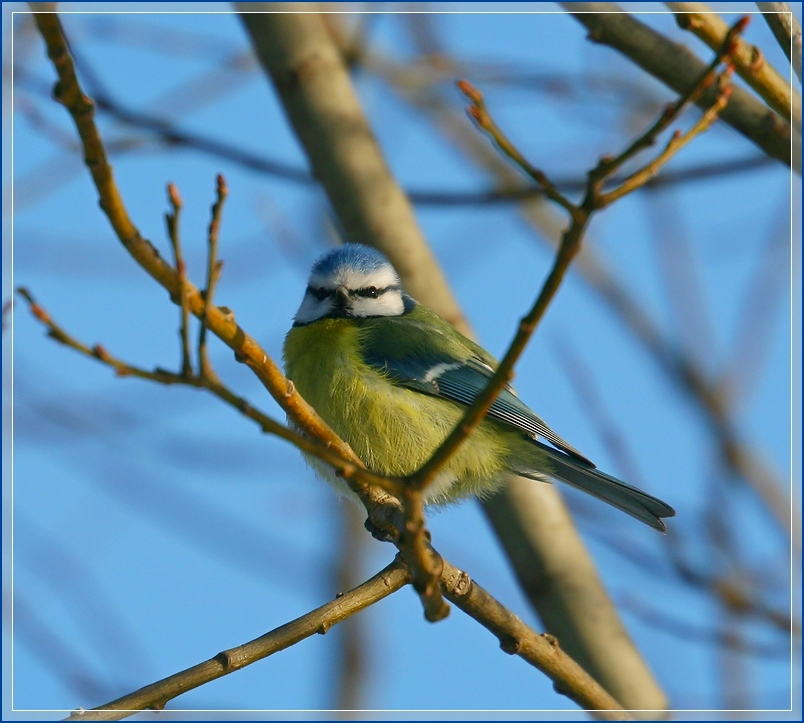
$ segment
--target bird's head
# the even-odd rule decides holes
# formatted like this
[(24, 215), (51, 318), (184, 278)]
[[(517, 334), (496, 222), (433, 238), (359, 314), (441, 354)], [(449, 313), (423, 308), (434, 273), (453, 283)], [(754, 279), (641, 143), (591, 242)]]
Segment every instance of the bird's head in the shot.
[(346, 244), (323, 255), (313, 266), (304, 297), (294, 319), (294, 325), (300, 326), (325, 318), (358, 318), (388, 316), (400, 316), (410, 309), (414, 302), (402, 290), (398, 274), (386, 257), (374, 248), (357, 244)]

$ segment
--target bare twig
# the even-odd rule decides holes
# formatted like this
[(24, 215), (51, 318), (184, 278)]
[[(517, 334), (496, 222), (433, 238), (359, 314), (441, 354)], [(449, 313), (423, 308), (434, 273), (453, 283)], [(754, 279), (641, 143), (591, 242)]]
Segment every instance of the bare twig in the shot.
[[(77, 79), (58, 15), (54, 13), (35, 13), (34, 17), (59, 77), (54, 93), (55, 98), (67, 108), (74, 120), (84, 148), (85, 163), (90, 170), (98, 192), (101, 206), (116, 234), (126, 249), (143, 268), (170, 293), (172, 298), (178, 298), (179, 278), (176, 270), (164, 261), (150, 241), (144, 239), (131, 221), (107, 160), (106, 153), (94, 121), (94, 104), (82, 91)], [(237, 359), (249, 367), (283, 409), (307, 435), (328, 444), (334, 453), (358, 467), (364, 466), (348, 445), (334, 433), (302, 398), (256, 341), (237, 325), (232, 314), (215, 306), (206, 310), (208, 328), (234, 350)], [(195, 286), (186, 280), (185, 291), (189, 310), (199, 318), (204, 312), (204, 298)], [(372, 495), (363, 482), (347, 477), (355, 486), (356, 493), (371, 506)]]
[[(801, 96), (792, 89), (789, 80), (781, 76), (763, 55), (760, 49), (741, 38), (737, 38), (732, 56), (737, 73), (783, 118), (792, 122), (794, 127), (801, 133)], [(676, 21), (681, 28), (692, 32), (712, 49), (717, 50), (723, 43), (726, 38), (728, 29), (727, 23), (705, 3), (697, 2), (666, 2), (667, 7), (674, 11)]]
[(575, 206), (561, 194), (557, 187), (548, 179), (544, 172), (532, 165), (509, 140), (499, 128), (488, 113), (483, 95), (467, 81), (462, 80), (457, 83), (459, 89), (471, 103), (466, 110), (470, 118), (482, 129), (489, 134), (499, 149), (539, 185), (543, 193), (549, 198), (561, 206), (571, 214), (575, 211)]
[(788, 4), (783, 2), (756, 2), (758, 8), (763, 12), (763, 16), (770, 27), (779, 44), (791, 62), (793, 68), (800, 83), (802, 79), (802, 37), (801, 26), (793, 14)]
[(38, 303), (27, 289), (20, 287), (16, 292), (26, 300), (33, 315), (48, 328), (48, 336), (61, 343), (114, 369), (117, 376), (139, 378), (167, 385), (182, 385), (206, 389), (259, 425), (263, 432), (273, 434), (293, 444), (302, 450), (315, 455), (331, 465), (346, 479), (358, 478), (366, 483), (389, 489), (397, 494), (401, 494), (401, 482), (359, 468), (352, 462), (343, 458), (316, 439), (302, 435), (274, 420), (241, 397), (237, 396), (217, 379), (172, 372), (158, 367), (150, 371), (134, 366), (113, 356), (101, 344), (90, 347), (76, 339), (58, 325), (47, 311)]
[(77, 710), (66, 720), (120, 720), (138, 711), (149, 709), (161, 710), (171, 700), (206, 683), (241, 669), (316, 634), (325, 634), (331, 627), (404, 587), (411, 581), (406, 567), (396, 560), (361, 585), (318, 608), (249, 642), (222, 652), (208, 660), (91, 710)]
[(202, 377), (215, 380), (217, 376), (213, 370), (208, 358), (206, 340), (207, 322), (216, 284), (223, 266), (223, 262), (217, 260), (217, 248), (221, 214), (223, 205), (228, 194), (228, 189), (223, 175), (217, 174), (217, 199), (212, 208), (212, 215), (208, 232), (208, 256), (206, 288), (203, 293), (204, 304), (199, 335), (198, 351), (199, 357), (199, 373)]
[[(507, 156), (536, 179), (548, 197), (570, 212), (570, 224), (564, 233), (552, 268), (531, 310), (520, 322), (518, 331), (483, 392), (477, 396), (456, 427), (420, 470), (410, 477), (409, 486), (420, 489), (426, 487), (454, 451), (471, 433), (482, 420), (498, 395), (513, 376), (513, 368), (557, 291), (572, 260), (578, 254), (587, 224), (595, 212), (639, 188), (671, 157), (690, 140), (711, 126), (729, 99), (729, 84), (722, 87), (713, 105), (686, 134), (675, 133), (664, 151), (646, 166), (627, 178), (620, 187), (608, 193), (600, 192), (606, 178), (636, 153), (654, 142), (656, 135), (667, 127), (689, 101), (694, 99), (712, 83), (715, 68), (730, 52), (730, 41), (746, 24), (742, 19), (735, 25), (729, 38), (711, 66), (688, 93), (666, 110), (658, 121), (616, 158), (604, 157), (589, 174), (585, 198), (580, 205), (573, 204), (560, 195), (543, 172), (533, 168), (499, 130), (486, 107), (481, 93), (465, 81), (460, 81), (459, 88), (470, 101), (469, 115), (490, 135)], [(724, 72), (718, 78), (728, 81), (728, 74)]]
[[(423, 512), (423, 492), (458, 448), (472, 433), (482, 421), (496, 398), (513, 377), (513, 368), (555, 295), (571, 262), (579, 252), (586, 227), (595, 211), (640, 187), (673, 155), (690, 140), (708, 128), (728, 101), (728, 86), (723, 87), (712, 108), (685, 135), (675, 134), (663, 152), (643, 169), (630, 176), (619, 188), (607, 194), (602, 194), (601, 189), (607, 176), (634, 154), (651, 143), (657, 134), (673, 120), (689, 100), (693, 99), (712, 83), (715, 68), (732, 49), (732, 40), (748, 22), (743, 19), (738, 21), (711, 66), (689, 92), (663, 114), (662, 118), (616, 159), (605, 158), (590, 172), (586, 195), (582, 204), (577, 206), (565, 199), (555, 188), (544, 173), (531, 165), (497, 127), (487, 109), (481, 93), (466, 81), (459, 81), (459, 89), (470, 101), (469, 114), (494, 140), (502, 152), (537, 181), (550, 199), (570, 212), (571, 222), (564, 234), (551, 270), (531, 310), (520, 322), (518, 331), (487, 385), (466, 410), (459, 423), (420, 469), (408, 477), (405, 492), (405, 518), (411, 556), (415, 562), (415, 584), (425, 604), (426, 616), (444, 616), (445, 610), (433, 592), (439, 571), (439, 561), (428, 553)], [(725, 72), (720, 78), (728, 78)]]
[[(708, 130), (717, 119), (722, 110), (726, 107), (732, 90), (731, 85), (725, 85), (718, 94), (714, 103), (686, 133), (675, 132), (663, 151), (652, 161), (644, 167), (627, 178), (615, 189), (600, 196), (601, 207), (608, 205), (646, 184), (672, 156), (698, 135)], [(718, 77), (728, 82), (728, 73), (726, 71)]]
[(174, 252), (174, 256), (178, 278), (178, 288), (179, 304), (181, 308), (180, 323), (180, 333), (182, 353), (182, 375), (188, 377), (192, 375), (192, 366), (191, 362), (188, 331), (189, 313), (185, 292), (186, 280), (186, 268), (181, 249), (179, 230), (179, 218), (182, 205), (182, 200), (175, 185), (171, 183), (168, 187), (168, 198), (174, 212), (165, 214), (168, 233)]

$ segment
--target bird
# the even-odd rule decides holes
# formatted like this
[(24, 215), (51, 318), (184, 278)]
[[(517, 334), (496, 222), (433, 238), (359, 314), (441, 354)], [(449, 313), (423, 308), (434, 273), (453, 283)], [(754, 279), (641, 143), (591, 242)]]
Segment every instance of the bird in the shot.
[[(467, 408), (488, 383), (498, 363), (492, 355), (404, 291), (397, 272), (384, 254), (367, 245), (347, 243), (326, 252), (313, 265), (305, 292), (282, 348), (286, 376), (317, 413), (355, 452), (370, 470), (388, 476), (405, 477), (419, 469), (460, 421)], [(510, 384), (503, 389), (480, 424), (423, 491), (427, 506), (443, 506), (473, 496), (486, 498), (500, 489), (508, 472), (545, 483), (555, 479), (587, 493), (619, 509), (655, 529), (666, 532), (664, 519), (676, 514), (670, 505), (597, 469), (592, 462), (554, 432), (521, 401)], [(305, 453), (308, 463), (343, 496), (358, 498), (333, 469), (313, 456)]]

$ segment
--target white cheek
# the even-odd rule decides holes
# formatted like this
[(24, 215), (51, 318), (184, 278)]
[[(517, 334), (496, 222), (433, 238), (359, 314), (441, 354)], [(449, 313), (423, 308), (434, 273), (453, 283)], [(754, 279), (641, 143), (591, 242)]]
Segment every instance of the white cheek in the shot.
[(304, 297), (302, 302), (294, 318), (294, 322), (300, 324), (306, 324), (316, 320), (328, 314), (331, 310), (332, 306), (332, 301), (330, 297), (323, 300), (318, 300), (307, 292)]
[(404, 312), (404, 304), (401, 294), (397, 292), (389, 291), (375, 299), (358, 297), (353, 299), (351, 305), (353, 315), (357, 317), (384, 316), (401, 316)]

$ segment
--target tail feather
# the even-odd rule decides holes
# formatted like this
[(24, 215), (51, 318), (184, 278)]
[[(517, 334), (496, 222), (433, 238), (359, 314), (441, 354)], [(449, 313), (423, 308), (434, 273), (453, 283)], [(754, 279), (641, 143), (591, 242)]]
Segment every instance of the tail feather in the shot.
[[(549, 465), (548, 474), (571, 486), (581, 490), (623, 511), (659, 531), (666, 532), (666, 527), (661, 518), (671, 517), (676, 514), (674, 509), (666, 503), (595, 468), (590, 467), (562, 452), (555, 450), (535, 440), (533, 443), (546, 455)], [(545, 473), (532, 470), (517, 470), (520, 475), (536, 479)]]

